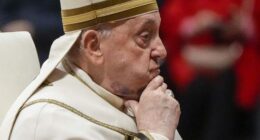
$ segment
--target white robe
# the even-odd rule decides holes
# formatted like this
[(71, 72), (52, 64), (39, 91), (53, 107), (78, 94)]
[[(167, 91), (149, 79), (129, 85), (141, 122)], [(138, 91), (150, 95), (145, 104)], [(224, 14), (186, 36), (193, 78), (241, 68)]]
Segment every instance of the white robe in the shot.
[[(73, 139), (82, 140), (124, 140), (137, 133), (137, 127), (134, 119), (123, 112), (121, 109), (123, 103), (121, 99), (107, 91), (93, 82), (87, 74), (78, 69), (74, 70), (76, 74), (74, 76), (66, 72), (56, 69), (48, 78), (44, 85), (39, 88), (33, 96), (29, 99), (20, 113), (15, 123), (10, 140), (75, 140)], [(167, 138), (161, 135), (153, 133), (150, 133), (155, 140), (167, 140)], [(181, 139), (177, 131), (175, 133), (175, 140), (179, 140)]]

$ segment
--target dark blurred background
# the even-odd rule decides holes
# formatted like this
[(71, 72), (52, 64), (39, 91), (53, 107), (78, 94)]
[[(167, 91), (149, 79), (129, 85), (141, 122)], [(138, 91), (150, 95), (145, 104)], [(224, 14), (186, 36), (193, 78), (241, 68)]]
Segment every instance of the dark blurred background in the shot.
[(0, 30), (4, 32), (11, 31), (29, 31), (31, 34), (37, 47), (37, 52), (38, 50), (39, 57), (41, 64), (47, 59), (50, 47), (54, 39), (58, 38), (59, 36), (63, 34), (60, 13), (60, 7), (59, 0), (0, 0)]
[[(164, 76), (169, 87), (174, 90), (175, 95), (181, 105), (182, 112), (178, 130), (184, 140), (260, 140), (260, 64), (260, 0), (220, 0), (216, 1), (212, 0), (158, 0), (162, 19), (161, 28), (161, 36), (166, 48), (168, 52), (168, 56), (166, 62), (162, 67), (162, 75)], [(59, 0), (0, 0), (0, 31), (20, 31), (25, 30), (31, 33), (36, 45), (41, 64), (47, 59), (49, 50), (52, 43), (58, 37), (63, 34), (61, 21)]]

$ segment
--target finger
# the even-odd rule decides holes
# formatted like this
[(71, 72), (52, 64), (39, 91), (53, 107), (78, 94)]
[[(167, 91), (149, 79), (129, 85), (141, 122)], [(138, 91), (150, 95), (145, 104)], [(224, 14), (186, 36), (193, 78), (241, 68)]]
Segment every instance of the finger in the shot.
[(167, 89), (165, 93), (170, 96), (174, 98), (174, 95), (172, 91), (173, 90)]
[(132, 116), (136, 116), (134, 115), (137, 114), (138, 108), (138, 102), (133, 100), (127, 100), (129, 101), (125, 101), (124, 105), (125, 105), (127, 113)]
[(164, 92), (166, 92), (167, 88), (167, 84), (165, 83), (163, 83), (161, 87), (161, 90)]
[(158, 76), (156, 77), (150, 81), (151, 82), (147, 85), (146, 89), (149, 89), (154, 90), (161, 86), (162, 85), (164, 80), (162, 76)]

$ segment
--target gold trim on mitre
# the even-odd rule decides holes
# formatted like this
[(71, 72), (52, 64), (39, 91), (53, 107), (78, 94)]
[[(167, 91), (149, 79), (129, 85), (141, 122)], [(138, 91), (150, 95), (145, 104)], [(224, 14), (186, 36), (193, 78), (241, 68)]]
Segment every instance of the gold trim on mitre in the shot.
[(89, 27), (96, 25), (99, 23), (102, 23), (112, 21), (129, 18), (138, 15), (158, 10), (158, 6), (156, 0), (109, 0), (105, 1), (86, 6), (78, 8), (72, 9), (62, 10), (62, 16), (64, 31), (66, 32), (83, 29)]

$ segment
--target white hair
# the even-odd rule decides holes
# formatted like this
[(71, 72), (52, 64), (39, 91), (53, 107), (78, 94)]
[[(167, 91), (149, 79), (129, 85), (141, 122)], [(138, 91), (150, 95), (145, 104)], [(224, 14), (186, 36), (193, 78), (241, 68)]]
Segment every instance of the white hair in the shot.
[(78, 55), (82, 52), (83, 49), (82, 36), (84, 33), (85, 32), (89, 30), (94, 30), (98, 32), (101, 40), (106, 38), (110, 36), (113, 29), (113, 28), (126, 22), (128, 20), (121, 20), (117, 21), (111, 22), (97, 24), (96, 26), (85, 29), (84, 28), (80, 36), (75, 43), (70, 51), (67, 56), (67, 59), (72, 61), (76, 59), (77, 59)]
[(78, 39), (76, 45), (75, 43), (76, 47), (77, 47), (81, 50), (83, 47), (82, 40), (81, 42), (82, 38), (82, 34), (85, 34), (83, 33), (91, 29), (96, 30), (99, 34), (101, 39), (103, 39), (109, 36), (110, 36), (112, 29), (112, 27), (107, 23), (101, 23), (103, 24), (99, 24), (89, 29), (84, 29), (81, 34), (81, 35)]
[(84, 47), (82, 41), (83, 43), (82, 39), (82, 35), (87, 31), (90, 30), (94, 30), (98, 32), (99, 34), (100, 39), (105, 39), (103, 38), (109, 37), (112, 31), (112, 27), (113, 28), (110, 23), (101, 23), (103, 24), (99, 24), (93, 27), (86, 29), (83, 30), (79, 38), (78, 38), (68, 54), (67, 53), (66, 59), (70, 61), (74, 61), (78, 57), (81, 52), (82, 54), (82, 51)]

